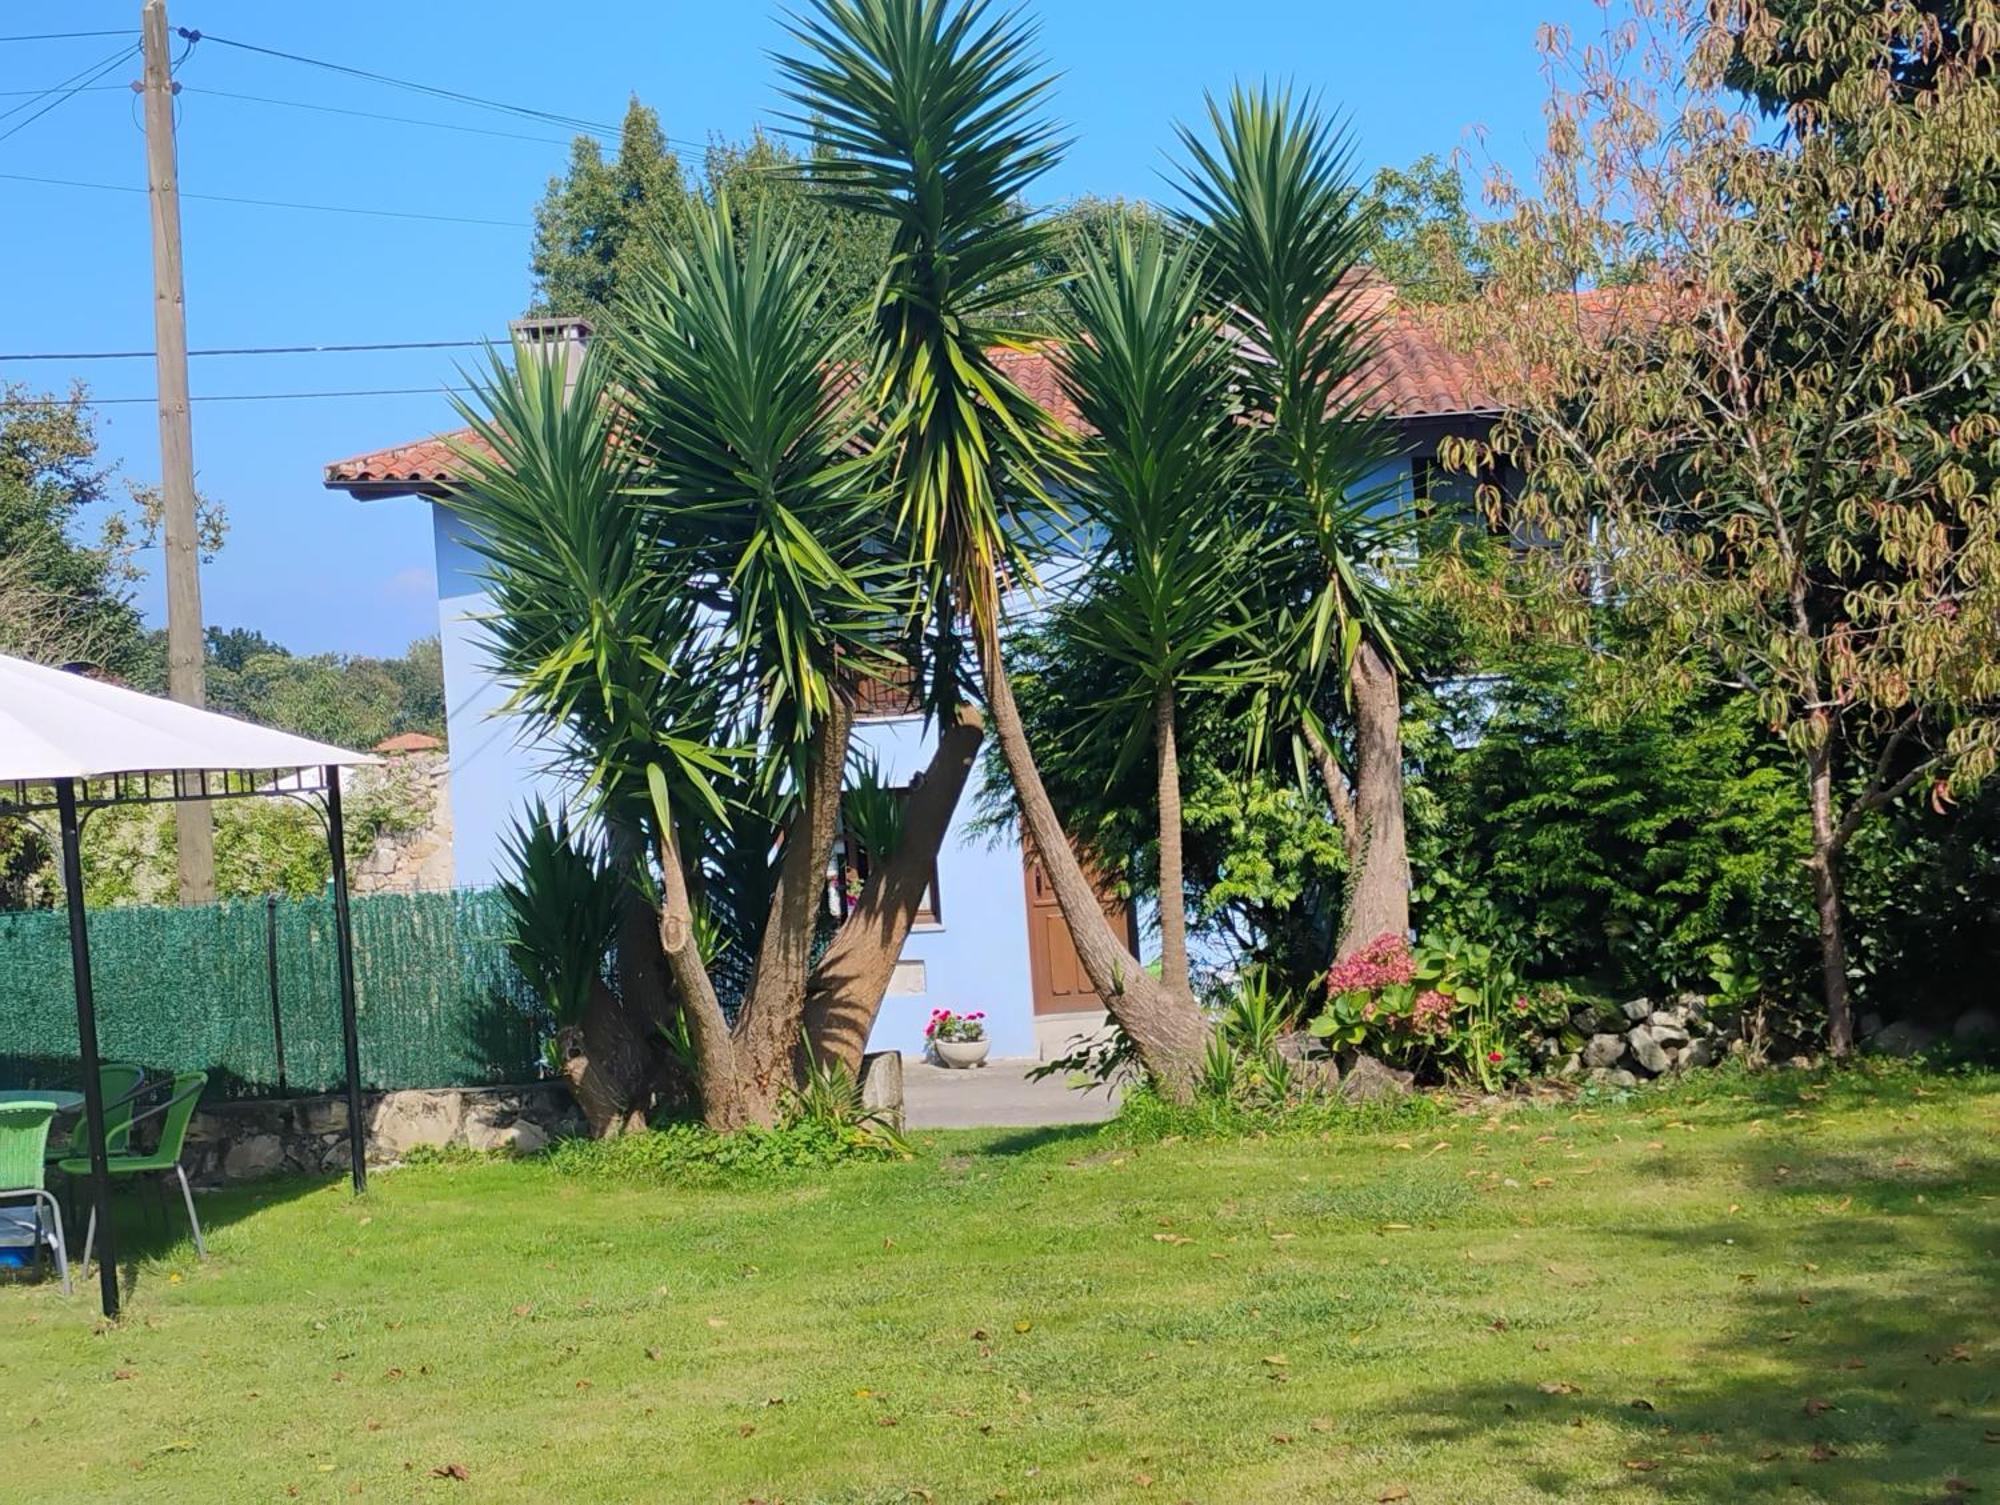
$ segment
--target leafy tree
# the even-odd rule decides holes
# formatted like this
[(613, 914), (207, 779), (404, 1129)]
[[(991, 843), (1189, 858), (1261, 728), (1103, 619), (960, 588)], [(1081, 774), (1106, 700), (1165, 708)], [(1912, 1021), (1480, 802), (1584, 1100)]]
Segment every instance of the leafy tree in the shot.
[(1062, 349), (1061, 378), (1086, 430), (1069, 492), (1081, 527), (1099, 542), (1049, 629), (1111, 669), (1109, 693), (1089, 704), (1077, 731), (1114, 747), (1113, 780), (1150, 748), (1154, 762), (1162, 982), (1190, 998), (1177, 697), (1193, 685), (1236, 685), (1258, 671), (1243, 586), (1259, 569), (1256, 531), (1244, 528), (1236, 494), (1249, 471), (1246, 432), (1231, 396), (1236, 366), (1222, 326), (1209, 314), (1192, 244), (1169, 245), (1158, 226), (1135, 237), (1121, 229), (1108, 250), (1086, 249), (1069, 292), (1074, 337)]
[[(1205, 252), (1219, 317), (1235, 324), (1243, 354), (1237, 369), (1279, 515), (1277, 543), (1260, 575), (1262, 633), (1277, 683), (1277, 722), (1311, 750), (1351, 855), (1338, 955), (1345, 956), (1384, 932), (1403, 935), (1409, 923), (1398, 625), (1402, 605), (1381, 567), (1403, 538), (1410, 520), (1368, 478), (1385, 450), (1368, 411), (1367, 363), (1372, 317), (1357, 269), (1371, 229), (1350, 179), (1351, 145), (1314, 105), (1280, 90), (1240, 88), (1208, 107), (1212, 143), (1184, 126), (1186, 226)], [(1352, 724), (1351, 772), (1318, 709), (1320, 690), (1337, 683)]]
[(1418, 304), (1446, 303), (1469, 296), (1486, 269), (1479, 228), (1468, 207), (1463, 176), (1457, 163), (1428, 153), (1405, 168), (1381, 167), (1371, 180), (1359, 212), (1373, 228), (1365, 260), (1395, 288), (1400, 301)]
[(994, 350), (1023, 343), (1007, 309), (1010, 288), (1049, 251), (1051, 230), (1022, 212), (1021, 197), (1061, 154), (1053, 128), (1037, 114), (1052, 84), (1032, 54), (1033, 27), (1015, 15), (993, 17), (982, 0), (821, 0), (791, 26), (798, 51), (778, 60), (793, 99), (830, 151), (818, 173), (835, 203), (887, 223), (893, 240), (873, 314), (871, 384), (885, 406), (899, 548), (923, 576), (922, 619), (938, 647), (926, 677), (933, 708), (952, 715), (960, 703), (961, 616), (1028, 832), (1093, 985), (1137, 1048), (1145, 1067), (1173, 1093), (1187, 1090), (1206, 1029), (1194, 1002), (1156, 983), (1113, 935), (1043, 784), (1009, 686), (1001, 651), (1002, 571), (1029, 580), (1050, 465), (1064, 445), (1050, 418), (1009, 379)]
[[(2000, 748), (2000, 422), (1993, 405), (1994, 302), (1967, 281), (1967, 246), (1994, 243), (2000, 160), (2000, 88), (1993, 17), (1945, 6), (1966, 24), (1945, 28), (1926, 7), (1829, 3), (1763, 9), (1669, 7), (1614, 34), (1618, 47), (1573, 53), (1552, 35), (1556, 61), (1575, 82), (1557, 91), (1539, 195), (1500, 185), (1509, 220), (1490, 244), (1494, 273), (1461, 329), (1513, 406), (1490, 439), (1459, 456), (1468, 466), (1516, 465), (1525, 477), (1512, 522), (1546, 542), (1519, 554), (1511, 601), (1476, 583), (1467, 598), (1512, 607), (1512, 618), (1598, 640), (1593, 668), (1628, 699), (1707, 678), (1748, 689), (1771, 736), (1794, 756), (1810, 809), (1812, 878), (1829, 1049), (1845, 1055), (1854, 1035), (1842, 861), (1856, 835), (1913, 789), (1941, 803), (1964, 795), (1991, 771)], [(1796, 93), (1775, 141), (1734, 106), (1725, 90), (1747, 68)], [(1635, 250), (1659, 271), (1637, 287), (1591, 287), (1601, 266)]]

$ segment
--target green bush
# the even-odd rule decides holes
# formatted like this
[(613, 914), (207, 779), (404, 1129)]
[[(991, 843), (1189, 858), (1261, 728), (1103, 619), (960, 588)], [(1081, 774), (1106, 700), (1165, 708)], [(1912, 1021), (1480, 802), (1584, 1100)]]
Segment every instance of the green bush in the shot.
[(1189, 1103), (1177, 1104), (1159, 1096), (1150, 1086), (1137, 1085), (1125, 1093), (1118, 1116), (1106, 1126), (1106, 1133), (1118, 1142), (1144, 1143), (1176, 1138), (1209, 1140), (1266, 1137), (1306, 1137), (1419, 1129), (1441, 1123), (1451, 1116), (1451, 1104), (1433, 1095), (1419, 1093), (1400, 1098), (1356, 1103), (1334, 1093), (1295, 1094), (1282, 1100), (1234, 1092), (1226, 1096), (1200, 1091)]

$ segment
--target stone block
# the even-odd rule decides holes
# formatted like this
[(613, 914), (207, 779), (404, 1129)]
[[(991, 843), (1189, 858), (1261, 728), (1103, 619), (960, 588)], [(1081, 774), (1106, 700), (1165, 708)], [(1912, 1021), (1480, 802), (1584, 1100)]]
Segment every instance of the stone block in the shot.
[(866, 1054), (862, 1059), (859, 1083), (860, 1101), (864, 1110), (877, 1113), (899, 1133), (904, 1127), (904, 1075), (902, 1054), (896, 1050)]

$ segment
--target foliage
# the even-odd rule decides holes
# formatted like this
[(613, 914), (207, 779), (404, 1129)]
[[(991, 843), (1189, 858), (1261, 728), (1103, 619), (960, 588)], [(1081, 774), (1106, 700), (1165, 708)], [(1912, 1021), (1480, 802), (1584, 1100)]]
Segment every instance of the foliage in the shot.
[(1529, 1071), (1528, 1045), (1544, 1028), (1561, 1023), (1568, 1011), (1564, 993), (1526, 989), (1507, 954), (1490, 943), (1447, 937), (1422, 942), (1414, 949), (1402, 937), (1385, 933), (1334, 965), (1327, 977), (1328, 1004), (1309, 1029), (1339, 1050), (1371, 1054), (1419, 1071), (1471, 1081), (1488, 1090)]
[[(1856, 833), (1908, 791), (1963, 797), (2000, 758), (2000, 419), (1995, 418), (1995, 307), (1984, 275), (2000, 218), (2000, 75), (1991, 7), (1797, 2), (1771, 7), (1644, 6), (1609, 48), (1573, 49), (1551, 32), (1552, 67), (1559, 76), (1539, 194), (1497, 182), (1506, 224), (1488, 243), (1493, 275), (1459, 322), (1511, 405), (1488, 441), (1457, 457), (1473, 469), (1511, 463), (1525, 476), (1508, 521), (1546, 546), (1520, 551), (1503, 597), (1481, 581), (1465, 591), (1520, 627), (1555, 628), (1599, 646), (1590, 663), (1622, 704), (1705, 681), (1747, 688), (1774, 743), (1794, 757), (1808, 801), (1822, 980), (1832, 1049), (1845, 1052), (1853, 1034), (1840, 860)], [(1775, 141), (1730, 99), (1731, 84), (1757, 88), (1783, 119)], [(1657, 269), (1634, 286), (1593, 286), (1619, 260)]]
[(527, 810), (516, 816), (504, 840), (509, 870), (496, 885), (513, 922), (506, 953), (551, 1011), (558, 1026), (581, 1023), (595, 989), (601, 985), (618, 920), (622, 881), (610, 867), (600, 842), (573, 827), (565, 811), (550, 812), (538, 796)]
[(781, 1126), (791, 1129), (817, 1129), (836, 1135), (858, 1153), (885, 1149), (905, 1157), (911, 1152), (888, 1110), (863, 1107), (860, 1083), (844, 1061), (817, 1058), (807, 1042), (803, 1042), (806, 1065), (802, 1082), (787, 1095), (781, 1113)]
[[(436, 636), (414, 640), (401, 658), (333, 654), (298, 656), (251, 630), (210, 628), (207, 633), (206, 699), (209, 707), (339, 746), (365, 750), (398, 733), (419, 732), (442, 738), (446, 733), (442, 657)], [(164, 674), (164, 634), (159, 634), (158, 673)], [(164, 678), (140, 687), (163, 692)]]
[(1463, 174), (1457, 161), (1426, 154), (1404, 168), (1381, 167), (1370, 180), (1361, 212), (1373, 229), (1366, 256), (1369, 266), (1395, 288), (1398, 301), (1417, 305), (1450, 302), (1470, 295), (1486, 270), (1478, 226), (1468, 206)]
[(1174, 1104), (1141, 1084), (1126, 1091), (1109, 1132), (1119, 1142), (1142, 1145), (1168, 1140), (1216, 1140), (1321, 1139), (1327, 1137), (1428, 1129), (1449, 1121), (1452, 1105), (1434, 1094), (1422, 1093), (1374, 1102), (1353, 1102), (1333, 1092), (1275, 1094), (1254, 1091), (1198, 1092), (1188, 1104)]
[(926, 1040), (956, 1043), (969, 1043), (985, 1039), (984, 1011), (959, 1013), (946, 1009), (934, 1009), (924, 1031)]
[(848, 1163), (899, 1157), (902, 1151), (878, 1130), (836, 1126), (814, 1116), (768, 1128), (753, 1126), (724, 1134), (695, 1123), (672, 1123), (648, 1131), (601, 1139), (566, 1139), (553, 1145), (545, 1158), (561, 1175), (606, 1185), (651, 1186), (701, 1185), (791, 1178)]

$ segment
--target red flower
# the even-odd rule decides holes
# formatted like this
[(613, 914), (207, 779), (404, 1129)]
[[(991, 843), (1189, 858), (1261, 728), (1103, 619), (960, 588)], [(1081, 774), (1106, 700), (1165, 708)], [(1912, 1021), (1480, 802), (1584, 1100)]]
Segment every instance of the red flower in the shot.
[(1487, 1058), (1490, 1063), (1497, 1064), (1504, 1060), (1504, 1053), (1499, 1050), (1494, 1050), (1489, 1052)]

